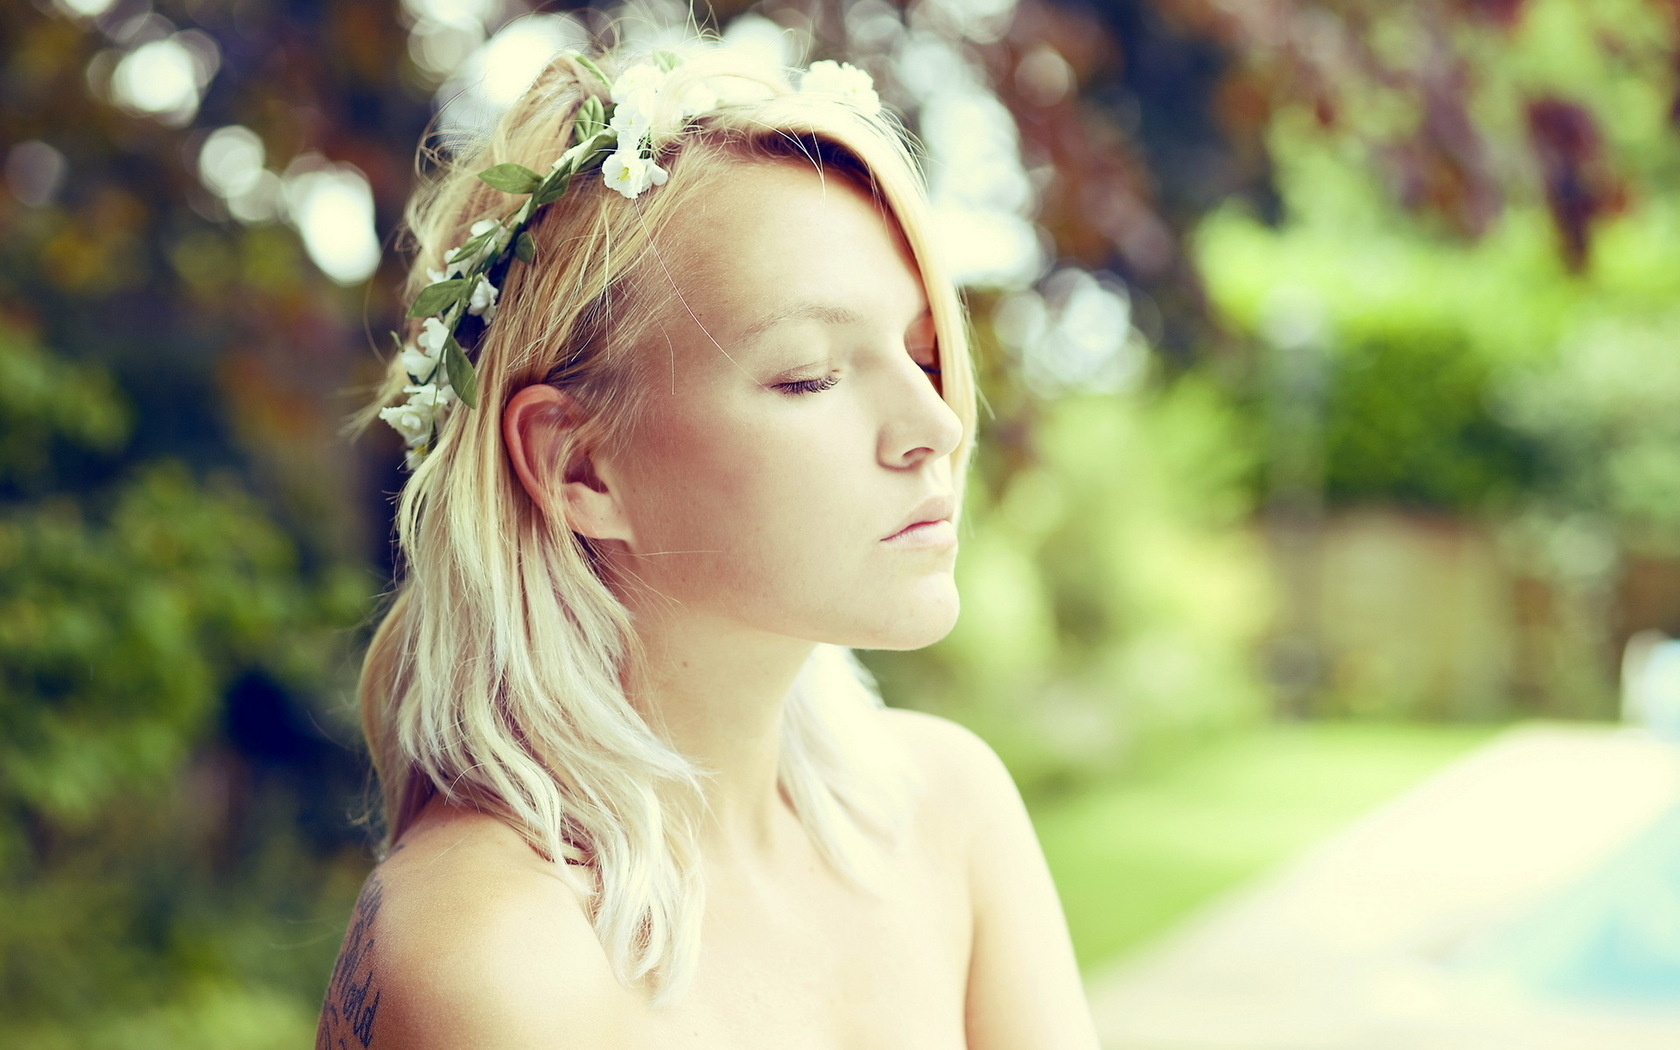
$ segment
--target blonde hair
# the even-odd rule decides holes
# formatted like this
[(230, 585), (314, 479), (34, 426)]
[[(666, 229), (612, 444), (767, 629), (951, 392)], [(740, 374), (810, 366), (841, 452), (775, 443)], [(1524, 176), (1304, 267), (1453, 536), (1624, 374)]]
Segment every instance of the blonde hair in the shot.
[[(671, 746), (625, 693), (624, 672), (637, 655), (631, 618), (604, 578), (586, 541), (535, 506), (516, 477), (503, 445), (500, 411), (515, 392), (536, 382), (562, 385), (582, 403), (590, 420), (578, 442), (623, 440), (638, 407), (630, 397), (639, 341), (673, 293), (660, 268), (676, 266), (653, 236), (738, 164), (800, 161), (853, 178), (896, 221), (919, 267), (936, 329), (943, 395), (965, 424), (955, 474), (960, 484), (973, 430), (975, 394), (962, 306), (930, 246), (925, 188), (905, 131), (888, 115), (872, 116), (833, 98), (794, 93), (781, 70), (760, 71), (720, 48), (695, 42), (668, 86), (678, 96), (690, 78), (730, 77), (732, 99), (653, 143), (670, 182), (628, 201), (587, 170), (533, 221), (537, 262), (509, 266), (498, 315), (476, 348), (480, 407), (455, 409), (400, 495), (395, 524), (404, 569), (365, 659), (358, 688), (364, 728), (382, 789), (388, 844), (400, 836), (434, 795), (498, 816), (573, 878), (588, 901), (595, 931), (621, 982), (651, 987), (658, 1005), (679, 999), (693, 974), (703, 901), (694, 863), (702, 770)], [(841, 872), (866, 885), (873, 858), (896, 843), (905, 815), (903, 767), (874, 712), (881, 702), (848, 650), (819, 644), (785, 701), (779, 783), (820, 852)], [(475, 172), (509, 161), (543, 172), (569, 142), (574, 114), (591, 95), (608, 102), (605, 85), (571, 54), (558, 55), (474, 152), (448, 160), (412, 201), (406, 219), (416, 255), (406, 291), (414, 296), (475, 219), (508, 211), (510, 199), (480, 182)], [(374, 410), (395, 400), (407, 378), (395, 359)], [(595, 60), (610, 78), (632, 59), (606, 53)]]

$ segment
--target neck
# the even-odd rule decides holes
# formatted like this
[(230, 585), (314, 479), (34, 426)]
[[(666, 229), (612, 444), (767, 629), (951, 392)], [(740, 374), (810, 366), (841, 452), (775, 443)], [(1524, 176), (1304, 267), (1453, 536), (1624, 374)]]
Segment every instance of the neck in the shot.
[(702, 781), (706, 812), (702, 825), (701, 848), (710, 860), (761, 864), (782, 852), (797, 824), (778, 786), (784, 701), (799, 671), (814, 648), (812, 643), (728, 627), (664, 610), (638, 610), (637, 631), (645, 658), (631, 690), (632, 700), (677, 750), (710, 774)]

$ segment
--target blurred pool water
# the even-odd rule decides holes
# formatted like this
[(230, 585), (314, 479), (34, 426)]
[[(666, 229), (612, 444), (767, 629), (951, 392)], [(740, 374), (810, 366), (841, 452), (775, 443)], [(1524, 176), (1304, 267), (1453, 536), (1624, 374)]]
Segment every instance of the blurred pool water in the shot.
[(1460, 954), (1459, 964), (1472, 970), (1509, 975), (1538, 995), (1618, 1006), (1680, 1009), (1680, 809), (1677, 805), (1585, 877), (1514, 920), (1505, 924)]

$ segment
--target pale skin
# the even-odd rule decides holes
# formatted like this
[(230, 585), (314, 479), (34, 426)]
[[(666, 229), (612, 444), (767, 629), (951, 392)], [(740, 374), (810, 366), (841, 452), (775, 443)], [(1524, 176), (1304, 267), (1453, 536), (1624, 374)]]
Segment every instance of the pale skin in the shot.
[[(683, 752), (711, 770), (700, 855), (707, 896), (697, 980), (683, 1001), (662, 1010), (616, 980), (577, 894), (501, 821), (434, 801), (370, 878), (328, 996), (319, 1046), (355, 1048), (819, 1048), (826, 1050), (1089, 1050), (1098, 1046), (1059, 902), (1025, 808), (1003, 764), (979, 737), (946, 720), (897, 710), (879, 716), (923, 774), (905, 847), (893, 856), (884, 895), (854, 888), (821, 860), (776, 784), (781, 706), (799, 668), (817, 642), (872, 648), (915, 648), (943, 637), (957, 617), (954, 531), (944, 524), (899, 533), (934, 498), (953, 493), (952, 458), (963, 428), (937, 391), (937, 353), (919, 274), (902, 238), (866, 193), (802, 165), (744, 163), (708, 203), (704, 222), (679, 222), (666, 236), (684, 240), (701, 262), (672, 277), (686, 307), (665, 318), (645, 396), (658, 402), (623, 448), (544, 470), (578, 413), (565, 392), (540, 384), (518, 392), (504, 409), (503, 431), (513, 468), (532, 500), (586, 537), (636, 586), (621, 589), (650, 659), (633, 692)], [(788, 318), (748, 338), (756, 323), (779, 314)]]

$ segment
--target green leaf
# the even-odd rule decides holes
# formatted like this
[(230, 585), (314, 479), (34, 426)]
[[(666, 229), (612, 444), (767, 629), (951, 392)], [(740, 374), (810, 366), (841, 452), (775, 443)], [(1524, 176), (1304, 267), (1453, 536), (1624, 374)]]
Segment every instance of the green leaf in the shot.
[(432, 284), (421, 291), (405, 316), (409, 318), (421, 318), (443, 313), (460, 302), (462, 298), (470, 293), (469, 281), (465, 278), (456, 278)]
[(576, 159), (570, 167), (573, 172), (580, 171), (602, 155), (609, 154), (617, 148), (618, 142), (616, 131), (604, 125), (602, 129), (590, 139), (576, 147)]
[(515, 243), (515, 254), (522, 261), (529, 264), (534, 262), (536, 253), (534, 238), (527, 232), (521, 232)]
[(661, 49), (652, 53), (653, 60), (662, 72), (668, 72), (681, 64), (681, 57), (670, 51)]
[(604, 108), (599, 98), (592, 96), (583, 103), (579, 110), (574, 126), (574, 140), (579, 143), (587, 141), (602, 131), (608, 125)]
[(580, 53), (574, 56), (577, 63), (597, 78), (610, 89), (612, 83), (594, 62)]
[(541, 176), (530, 169), (516, 163), (503, 163), (479, 173), (477, 178), (496, 189), (509, 193), (520, 194), (533, 192), (541, 181)]
[(462, 245), (446, 254), (445, 261), (450, 262), (470, 258), (477, 255), (488, 243), (490, 238), (496, 231), (493, 229), (472, 237)]
[(567, 166), (563, 166), (548, 177), (544, 183), (535, 193), (532, 198), (537, 206), (546, 205), (560, 198), (568, 189), (571, 176), (571, 169)]
[(476, 373), (473, 366), (452, 334), (445, 342), (444, 351), (444, 360), (447, 376), (458, 397), (470, 408), (476, 408), (477, 400), (477, 390)]

